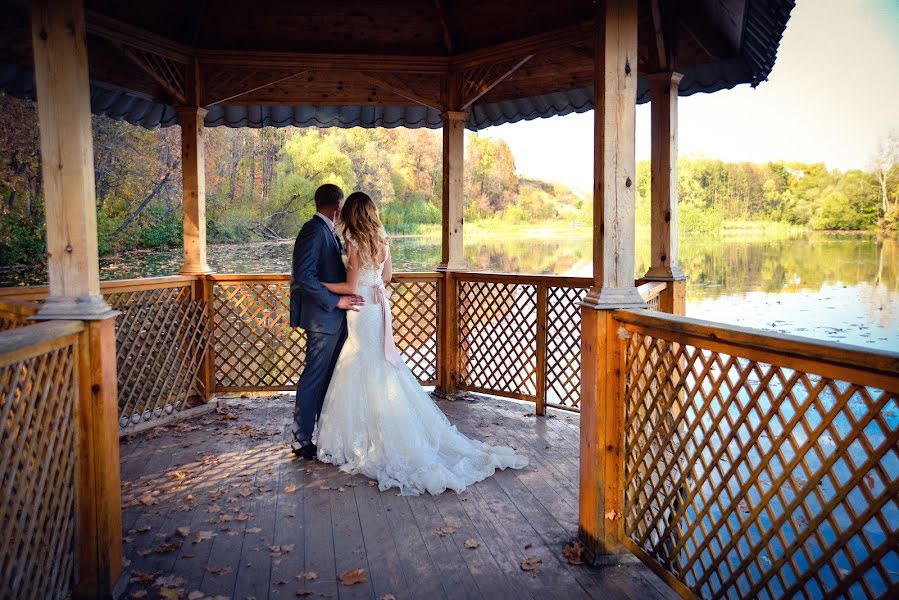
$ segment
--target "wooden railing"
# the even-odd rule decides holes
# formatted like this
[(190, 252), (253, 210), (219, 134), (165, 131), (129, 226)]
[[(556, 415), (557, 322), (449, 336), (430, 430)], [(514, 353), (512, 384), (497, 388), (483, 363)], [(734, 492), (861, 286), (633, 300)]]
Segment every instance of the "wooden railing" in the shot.
[[(606, 401), (623, 403), (624, 439), (622, 497), (609, 499), (604, 515), (623, 515), (620, 541), (684, 595), (708, 598), (893, 597), (899, 584), (899, 376), (899, 355), (722, 325), (645, 311), (616, 311), (614, 320), (624, 333), (620, 336), (625, 365), (624, 397), (609, 397)], [(621, 407), (600, 407), (600, 414), (615, 414)]]
[[(286, 274), (245, 274), (241, 275), (217, 275), (206, 277), (207, 295), (212, 300), (208, 307), (212, 325), (213, 389), (217, 392), (294, 390), (305, 360), (305, 333), (289, 326), (289, 292), (290, 276)], [(443, 276), (438, 273), (397, 273), (391, 285), (394, 333), (397, 347), (416, 376), (425, 385), (436, 384), (438, 376), (438, 358), (437, 339), (439, 286)]]
[[(581, 301), (592, 283), (590, 278), (477, 273), (459, 273), (454, 275), (458, 291), (458, 340), (457, 357), (460, 389), (514, 398), (535, 402), (537, 414), (543, 414), (546, 406), (575, 411), (579, 410), (581, 374)], [(658, 310), (659, 296), (667, 287), (666, 282), (649, 282), (639, 286), (640, 293), (651, 308)]]
[(78, 354), (79, 336), (83, 328), (81, 322), (56, 321), (26, 326), (0, 332), (0, 503), (0, 598), (63, 598), (72, 587), (75, 570), (77, 437), (76, 405), (78, 385)]
[[(207, 316), (197, 276), (172, 276), (101, 282), (101, 291), (112, 308), (120, 311), (116, 324), (119, 424), (122, 432), (134, 431), (153, 424), (161, 418), (180, 412), (201, 402), (205, 391), (201, 377), (208, 340)], [(47, 286), (0, 288), (0, 328), (22, 326), (34, 314), (47, 293)]]

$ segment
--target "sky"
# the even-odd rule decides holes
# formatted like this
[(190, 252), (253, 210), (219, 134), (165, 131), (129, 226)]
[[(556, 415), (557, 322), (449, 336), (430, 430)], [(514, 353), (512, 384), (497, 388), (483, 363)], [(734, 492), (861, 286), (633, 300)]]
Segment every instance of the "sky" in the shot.
[[(724, 160), (762, 162), (782, 160), (825, 163), (827, 167), (844, 170), (867, 167), (879, 141), (892, 129), (899, 129), (899, 0), (797, 0), (778, 52), (778, 57), (768, 80), (754, 89), (747, 85), (711, 94), (701, 93), (679, 99), (679, 156), (702, 156)], [(592, 189), (593, 111), (585, 113), (498, 126), (482, 130), (481, 135), (505, 140), (511, 146), (519, 175), (559, 182), (586, 190)], [(649, 103), (637, 106), (636, 160), (650, 159)]]

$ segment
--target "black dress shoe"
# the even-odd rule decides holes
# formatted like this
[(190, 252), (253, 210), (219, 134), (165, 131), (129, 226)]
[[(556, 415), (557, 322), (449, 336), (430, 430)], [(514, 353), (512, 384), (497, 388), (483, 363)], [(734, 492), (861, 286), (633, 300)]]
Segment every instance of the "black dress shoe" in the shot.
[(312, 443), (302, 444), (296, 441), (291, 444), (291, 451), (298, 457), (308, 460), (315, 460), (317, 453), (317, 447)]

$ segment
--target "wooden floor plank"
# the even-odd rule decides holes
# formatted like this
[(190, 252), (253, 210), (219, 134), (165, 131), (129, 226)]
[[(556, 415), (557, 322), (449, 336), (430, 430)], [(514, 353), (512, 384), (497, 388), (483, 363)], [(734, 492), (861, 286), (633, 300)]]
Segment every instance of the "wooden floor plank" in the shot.
[(373, 590), (376, 597), (380, 598), (389, 595), (399, 598), (404, 595), (409, 586), (404, 573), (394, 532), (389, 523), (386, 510), (380, 498), (381, 493), (376, 486), (369, 485), (365, 478), (358, 478), (352, 488), (360, 521)]
[[(310, 591), (313, 598), (472, 598), (675, 598), (672, 591), (643, 565), (632, 564), (616, 567), (572, 567), (561, 556), (561, 546), (576, 533), (578, 419), (527, 416), (532, 407), (511, 401), (479, 398), (476, 402), (439, 402), (439, 406), (465, 435), (491, 443), (513, 446), (532, 460), (527, 470), (500, 472), (460, 494), (447, 492), (439, 496), (402, 497), (394, 490), (381, 492), (364, 478), (347, 476), (331, 465), (297, 460), (287, 449), (292, 399), (268, 398), (227, 401), (222, 410), (124, 439), (121, 446), (124, 496), (130, 501), (123, 509), (131, 571), (157, 573), (148, 581), (129, 584), (124, 597), (142, 589), (155, 599), (163, 585), (179, 586), (185, 598), (192, 591), (238, 599), (295, 598), (298, 591)], [(350, 587), (339, 585), (338, 575), (354, 568), (364, 568), (366, 582)], [(137, 548), (153, 549), (177, 541), (182, 545), (173, 552), (137, 555)], [(529, 556), (544, 561), (537, 571), (527, 572), (519, 564)], [(201, 530), (216, 534), (213, 539), (193, 543)], [(315, 580), (297, 579), (297, 575), (315, 571)], [(181, 538), (175, 529), (189, 527), (189, 537)], [(137, 500), (145, 493), (155, 494), (144, 505)], [(475, 550), (464, 547), (467, 539), (478, 541)], [(219, 573), (204, 571), (203, 567), (227, 569)]]

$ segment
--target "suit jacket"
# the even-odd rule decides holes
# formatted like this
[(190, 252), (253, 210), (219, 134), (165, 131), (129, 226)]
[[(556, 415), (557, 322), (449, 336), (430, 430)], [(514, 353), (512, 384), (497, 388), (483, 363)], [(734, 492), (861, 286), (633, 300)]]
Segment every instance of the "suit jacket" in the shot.
[(341, 257), (340, 244), (324, 220), (314, 215), (301, 229), (296, 239), (293, 252), (290, 292), (290, 325), (314, 332), (333, 334), (338, 333), (346, 318), (346, 312), (337, 308), (340, 296), (331, 292), (325, 288), (322, 282), (334, 283), (346, 281), (346, 269)]

